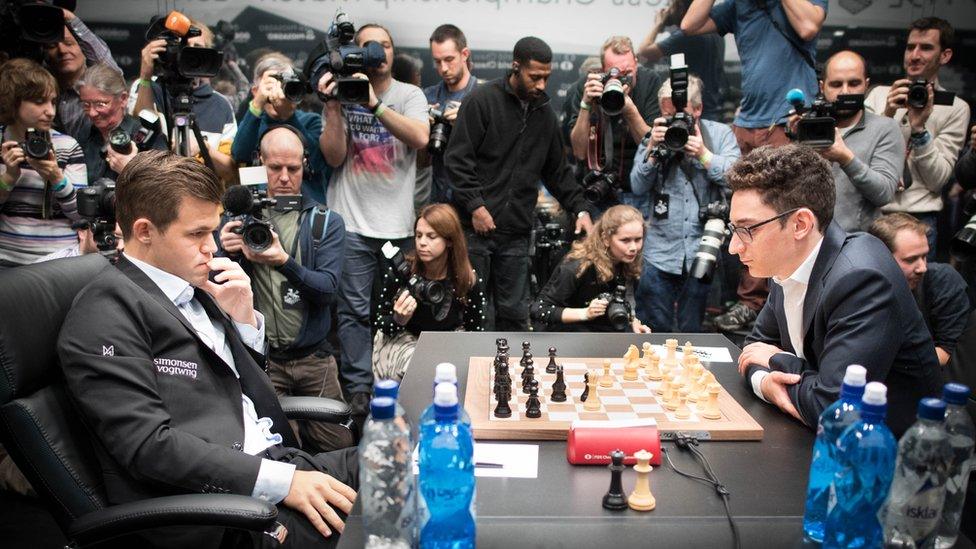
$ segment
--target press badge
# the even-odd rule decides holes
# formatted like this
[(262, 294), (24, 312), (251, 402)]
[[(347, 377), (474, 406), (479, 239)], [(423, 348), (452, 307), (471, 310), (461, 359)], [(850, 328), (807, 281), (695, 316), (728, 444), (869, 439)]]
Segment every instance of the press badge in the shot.
[(669, 194), (659, 193), (654, 195), (653, 214), (656, 219), (667, 219), (669, 212)]
[(301, 308), (301, 297), (297, 288), (289, 281), (286, 280), (281, 282), (280, 288), (280, 292), (282, 303), (282, 308), (286, 310), (293, 310)]

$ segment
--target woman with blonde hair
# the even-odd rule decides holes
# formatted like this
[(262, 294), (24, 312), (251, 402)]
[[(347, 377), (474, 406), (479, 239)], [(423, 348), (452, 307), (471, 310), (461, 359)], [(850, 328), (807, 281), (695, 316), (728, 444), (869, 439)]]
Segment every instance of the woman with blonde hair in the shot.
[(619, 205), (607, 210), (582, 241), (574, 243), (572, 249), (554, 271), (531, 310), (531, 317), (542, 329), (552, 331), (632, 331), (636, 333), (647, 333), (651, 330), (634, 317), (634, 291), (641, 274), (644, 221), (639, 211), (631, 206)]

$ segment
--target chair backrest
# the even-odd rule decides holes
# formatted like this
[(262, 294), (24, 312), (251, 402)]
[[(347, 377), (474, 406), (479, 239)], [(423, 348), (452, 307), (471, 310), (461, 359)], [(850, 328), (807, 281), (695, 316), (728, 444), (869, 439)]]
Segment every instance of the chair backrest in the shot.
[(106, 505), (100, 471), (89, 434), (66, 392), (56, 347), (59, 331), (76, 295), (109, 263), (97, 253), (0, 271), (0, 441), (37, 492), (46, 502), (55, 519), (64, 529), (76, 518)]
[(957, 344), (945, 373), (947, 380), (967, 385), (974, 392), (971, 392), (967, 408), (975, 423), (976, 421), (976, 308), (969, 315), (966, 327), (957, 341)]

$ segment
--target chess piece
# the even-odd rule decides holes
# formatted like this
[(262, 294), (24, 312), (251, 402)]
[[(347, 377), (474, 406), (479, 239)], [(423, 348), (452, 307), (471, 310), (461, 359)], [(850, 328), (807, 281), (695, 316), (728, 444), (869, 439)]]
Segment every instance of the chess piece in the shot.
[(599, 411), (602, 407), (597, 390), (598, 391), (597, 375), (595, 371), (590, 373), (587, 379), (587, 397), (584, 404), (584, 411)]
[(539, 381), (533, 379), (529, 384), (529, 396), (527, 400), (525, 416), (528, 418), (536, 419), (541, 417), (541, 403), (538, 396)]
[(667, 395), (670, 390), (670, 386), (672, 378), (672, 373), (669, 371), (663, 371), (662, 374), (662, 381), (658, 386), (655, 391), (659, 395)]
[(563, 368), (562, 366), (557, 366), (556, 373), (556, 378), (552, 386), (552, 393), (549, 399), (554, 402), (564, 402), (567, 400), (566, 387)]
[(624, 357), (625, 362), (623, 379), (626, 381), (637, 381), (639, 378), (638, 374), (639, 358), (639, 352), (635, 345), (630, 345), (627, 353)]
[(511, 396), (512, 388), (510, 384), (503, 384), (499, 385), (499, 389), (496, 394), (498, 402), (493, 412), (493, 416), (500, 418), (510, 418), (512, 415), (512, 410), (509, 404), (509, 400)]
[(678, 365), (677, 359), (675, 355), (678, 343), (676, 339), (667, 339), (665, 344), (666, 352), (663, 364), (669, 368), (673, 368)]
[(600, 377), (599, 384), (602, 387), (608, 388), (613, 386), (614, 380), (611, 371), (611, 362), (608, 358), (603, 361), (603, 375)]
[(529, 352), (529, 359), (524, 368), (521, 375), (522, 380), (523, 394), (529, 394), (528, 386), (534, 379), (534, 369), (533, 362), (531, 358), (531, 354)]
[(682, 348), (683, 357), (693, 356), (694, 348), (690, 341), (686, 341), (686, 342)]
[(590, 375), (589, 371), (584, 373), (584, 390), (580, 397), (580, 401), (585, 403), (588, 397), (589, 393), (589, 379)]
[(650, 483), (649, 474), (652, 469), (650, 465), (651, 453), (644, 450), (640, 450), (633, 455), (637, 460), (634, 470), (637, 474), (637, 479), (634, 490), (630, 495), (628, 499), (628, 504), (631, 509), (638, 511), (652, 511), (656, 506), (656, 501), (650, 489)]
[(689, 388), (682, 388), (678, 393), (678, 398), (677, 407), (675, 411), (675, 417), (679, 419), (688, 419), (690, 416), (690, 410), (687, 404), (689, 392)]
[(508, 354), (510, 349), (506, 338), (496, 338), (496, 354)]
[(716, 382), (708, 385), (707, 389), (708, 395), (708, 400), (703, 405), (699, 414), (704, 418), (711, 420), (716, 420), (722, 417), (718, 401), (718, 397), (721, 390), (720, 386)]
[(657, 354), (652, 354), (649, 359), (649, 365), (646, 370), (648, 379), (654, 381), (659, 381), (663, 378), (660, 366), (660, 358)]
[(602, 506), (609, 510), (625, 510), (628, 506), (628, 502), (623, 492), (622, 483), (622, 474), (625, 468), (623, 462), (625, 455), (623, 451), (616, 449), (610, 453), (611, 461), (609, 468), (611, 472), (611, 481), (609, 489), (603, 498), (602, 502)]
[(548, 351), (549, 355), (549, 361), (545, 369), (546, 373), (557, 373), (556, 355), (557, 349), (554, 347), (549, 347)]
[(520, 361), (520, 366), (524, 367), (527, 361), (531, 360), (532, 356), (530, 350), (530, 342), (526, 341), (523, 341), (521, 346), (522, 346), (523, 355)]

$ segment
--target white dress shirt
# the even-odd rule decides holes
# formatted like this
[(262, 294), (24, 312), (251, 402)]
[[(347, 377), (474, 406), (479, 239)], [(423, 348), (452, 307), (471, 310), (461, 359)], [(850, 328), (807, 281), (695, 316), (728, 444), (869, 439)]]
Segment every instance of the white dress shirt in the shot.
[[(194, 288), (185, 280), (126, 254), (127, 259), (145, 273), (174, 304), (195, 329), (202, 340), (228, 364), (236, 376), (240, 378), (223, 326), (219, 323), (212, 322), (200, 302), (194, 298)], [(253, 456), (283, 441), (281, 435), (272, 431), (272, 419), (265, 417), (259, 418), (253, 403), (242, 391), (242, 402), (244, 433), (243, 451)], [(287, 496), (296, 466), (263, 458), (252, 496), (277, 504)], [(264, 337), (264, 320), (261, 312), (255, 311), (257, 327), (233, 321), (235, 327), (246, 345), (257, 351), (262, 352)]]
[[(809, 284), (809, 280), (823, 241), (822, 235), (814, 248), (796, 270), (787, 278), (772, 277), (773, 281), (782, 287), (784, 298), (783, 304), (789, 339), (796, 355), (800, 358), (804, 358), (803, 343), (805, 335), (803, 323), (804, 301)], [(761, 399), (766, 400), (761, 390), (761, 382), (769, 374), (769, 370), (759, 369), (753, 373), (750, 382), (755, 394)]]

